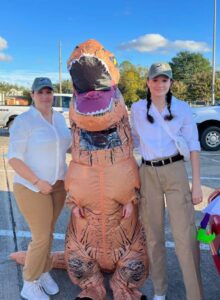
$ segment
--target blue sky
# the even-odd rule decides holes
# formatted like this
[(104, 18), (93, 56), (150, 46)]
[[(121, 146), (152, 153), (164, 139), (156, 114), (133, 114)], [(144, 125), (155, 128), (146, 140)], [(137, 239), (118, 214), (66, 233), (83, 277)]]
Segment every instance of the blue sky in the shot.
[[(82, 1), (68, 0), (12, 0), (8, 1), (2, 0), (0, 10), (0, 81), (15, 83), (29, 87), (36, 76), (49, 76), (54, 82), (58, 82), (58, 45), (60, 40), (62, 44), (62, 64), (63, 78), (69, 78), (66, 67), (66, 62), (75, 46), (80, 43), (90, 38), (98, 39), (106, 48), (114, 53), (119, 63), (125, 60), (130, 60), (133, 64), (147, 67), (154, 61), (170, 61), (178, 52), (186, 50), (202, 53), (207, 58), (212, 60), (213, 22), (213, 0), (186, 0), (182, 1), (176, 0), (113, 0), (109, 1), (101, 0), (86, 0)], [(220, 71), (220, 39), (217, 38), (216, 61), (216, 66)], [(217, 3), (217, 37), (220, 33), (220, 3)]]

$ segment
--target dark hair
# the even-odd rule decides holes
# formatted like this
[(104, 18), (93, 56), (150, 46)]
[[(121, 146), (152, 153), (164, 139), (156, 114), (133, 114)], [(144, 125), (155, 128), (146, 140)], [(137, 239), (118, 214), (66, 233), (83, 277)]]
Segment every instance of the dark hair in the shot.
[[(169, 121), (170, 121), (175, 117), (172, 114), (171, 109), (172, 95), (172, 91), (171, 93), (170, 89), (166, 95), (166, 98), (167, 108), (169, 112), (169, 115), (165, 115), (164, 120)], [(151, 98), (151, 93), (149, 87), (147, 90), (147, 119), (150, 123), (154, 123), (154, 120), (153, 116), (150, 115), (149, 112), (152, 101)]]

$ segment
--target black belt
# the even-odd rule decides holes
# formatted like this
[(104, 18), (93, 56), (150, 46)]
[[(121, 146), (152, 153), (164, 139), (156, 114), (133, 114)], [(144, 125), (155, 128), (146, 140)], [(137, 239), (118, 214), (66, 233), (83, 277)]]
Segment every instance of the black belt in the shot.
[(179, 154), (160, 160), (144, 160), (142, 157), (142, 163), (146, 165), (148, 165), (154, 167), (158, 167), (166, 165), (183, 159), (183, 156)]

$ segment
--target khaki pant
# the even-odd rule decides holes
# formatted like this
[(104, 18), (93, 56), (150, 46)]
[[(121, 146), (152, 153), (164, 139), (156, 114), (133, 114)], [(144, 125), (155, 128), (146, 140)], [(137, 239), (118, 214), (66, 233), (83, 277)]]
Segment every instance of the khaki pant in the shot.
[(63, 207), (66, 195), (64, 188), (64, 182), (60, 180), (53, 185), (53, 190), (51, 194), (47, 195), (40, 193), (34, 192), (22, 185), (17, 183), (14, 184), (14, 192), (17, 203), (20, 210), (28, 224), (32, 235), (32, 240), (29, 244), (23, 272), (24, 280), (31, 281), (38, 279), (43, 272), (48, 272), (51, 268), (51, 261), (50, 252), (53, 238), (53, 234), (55, 223)]
[(165, 245), (164, 222), (164, 214), (165, 210), (164, 197), (165, 195), (169, 218), (178, 258), (182, 272), (188, 300), (200, 300), (203, 298), (202, 294), (200, 270), (199, 269), (199, 247), (196, 238), (196, 228), (194, 222), (194, 209), (191, 198), (191, 194), (185, 168), (183, 161), (179, 161), (164, 166), (158, 167), (147, 166), (142, 164), (140, 168), (141, 184), (141, 193), (140, 214), (145, 229), (147, 241), (148, 252), (150, 263), (151, 276), (154, 286), (155, 294), (160, 295), (166, 294), (167, 286), (166, 264), (165, 259), (166, 252)]

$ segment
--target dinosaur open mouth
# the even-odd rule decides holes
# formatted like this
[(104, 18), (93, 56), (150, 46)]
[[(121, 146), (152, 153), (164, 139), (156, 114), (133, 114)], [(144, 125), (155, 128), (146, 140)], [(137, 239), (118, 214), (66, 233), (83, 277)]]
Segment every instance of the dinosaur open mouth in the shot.
[(69, 69), (72, 80), (74, 87), (78, 93), (83, 93), (95, 90), (109, 90), (112, 84), (112, 80), (110, 74), (106, 65), (102, 60), (94, 56), (90, 55), (83, 55), (78, 59), (74, 59), (71, 63)]
[(69, 69), (73, 84), (76, 91), (76, 96), (75, 107), (78, 113), (89, 115), (98, 115), (103, 114), (111, 110), (113, 103), (114, 88), (112, 86), (112, 80), (108, 68), (104, 62), (100, 59), (94, 56), (90, 55), (83, 55), (78, 59), (74, 59), (71, 63)]

